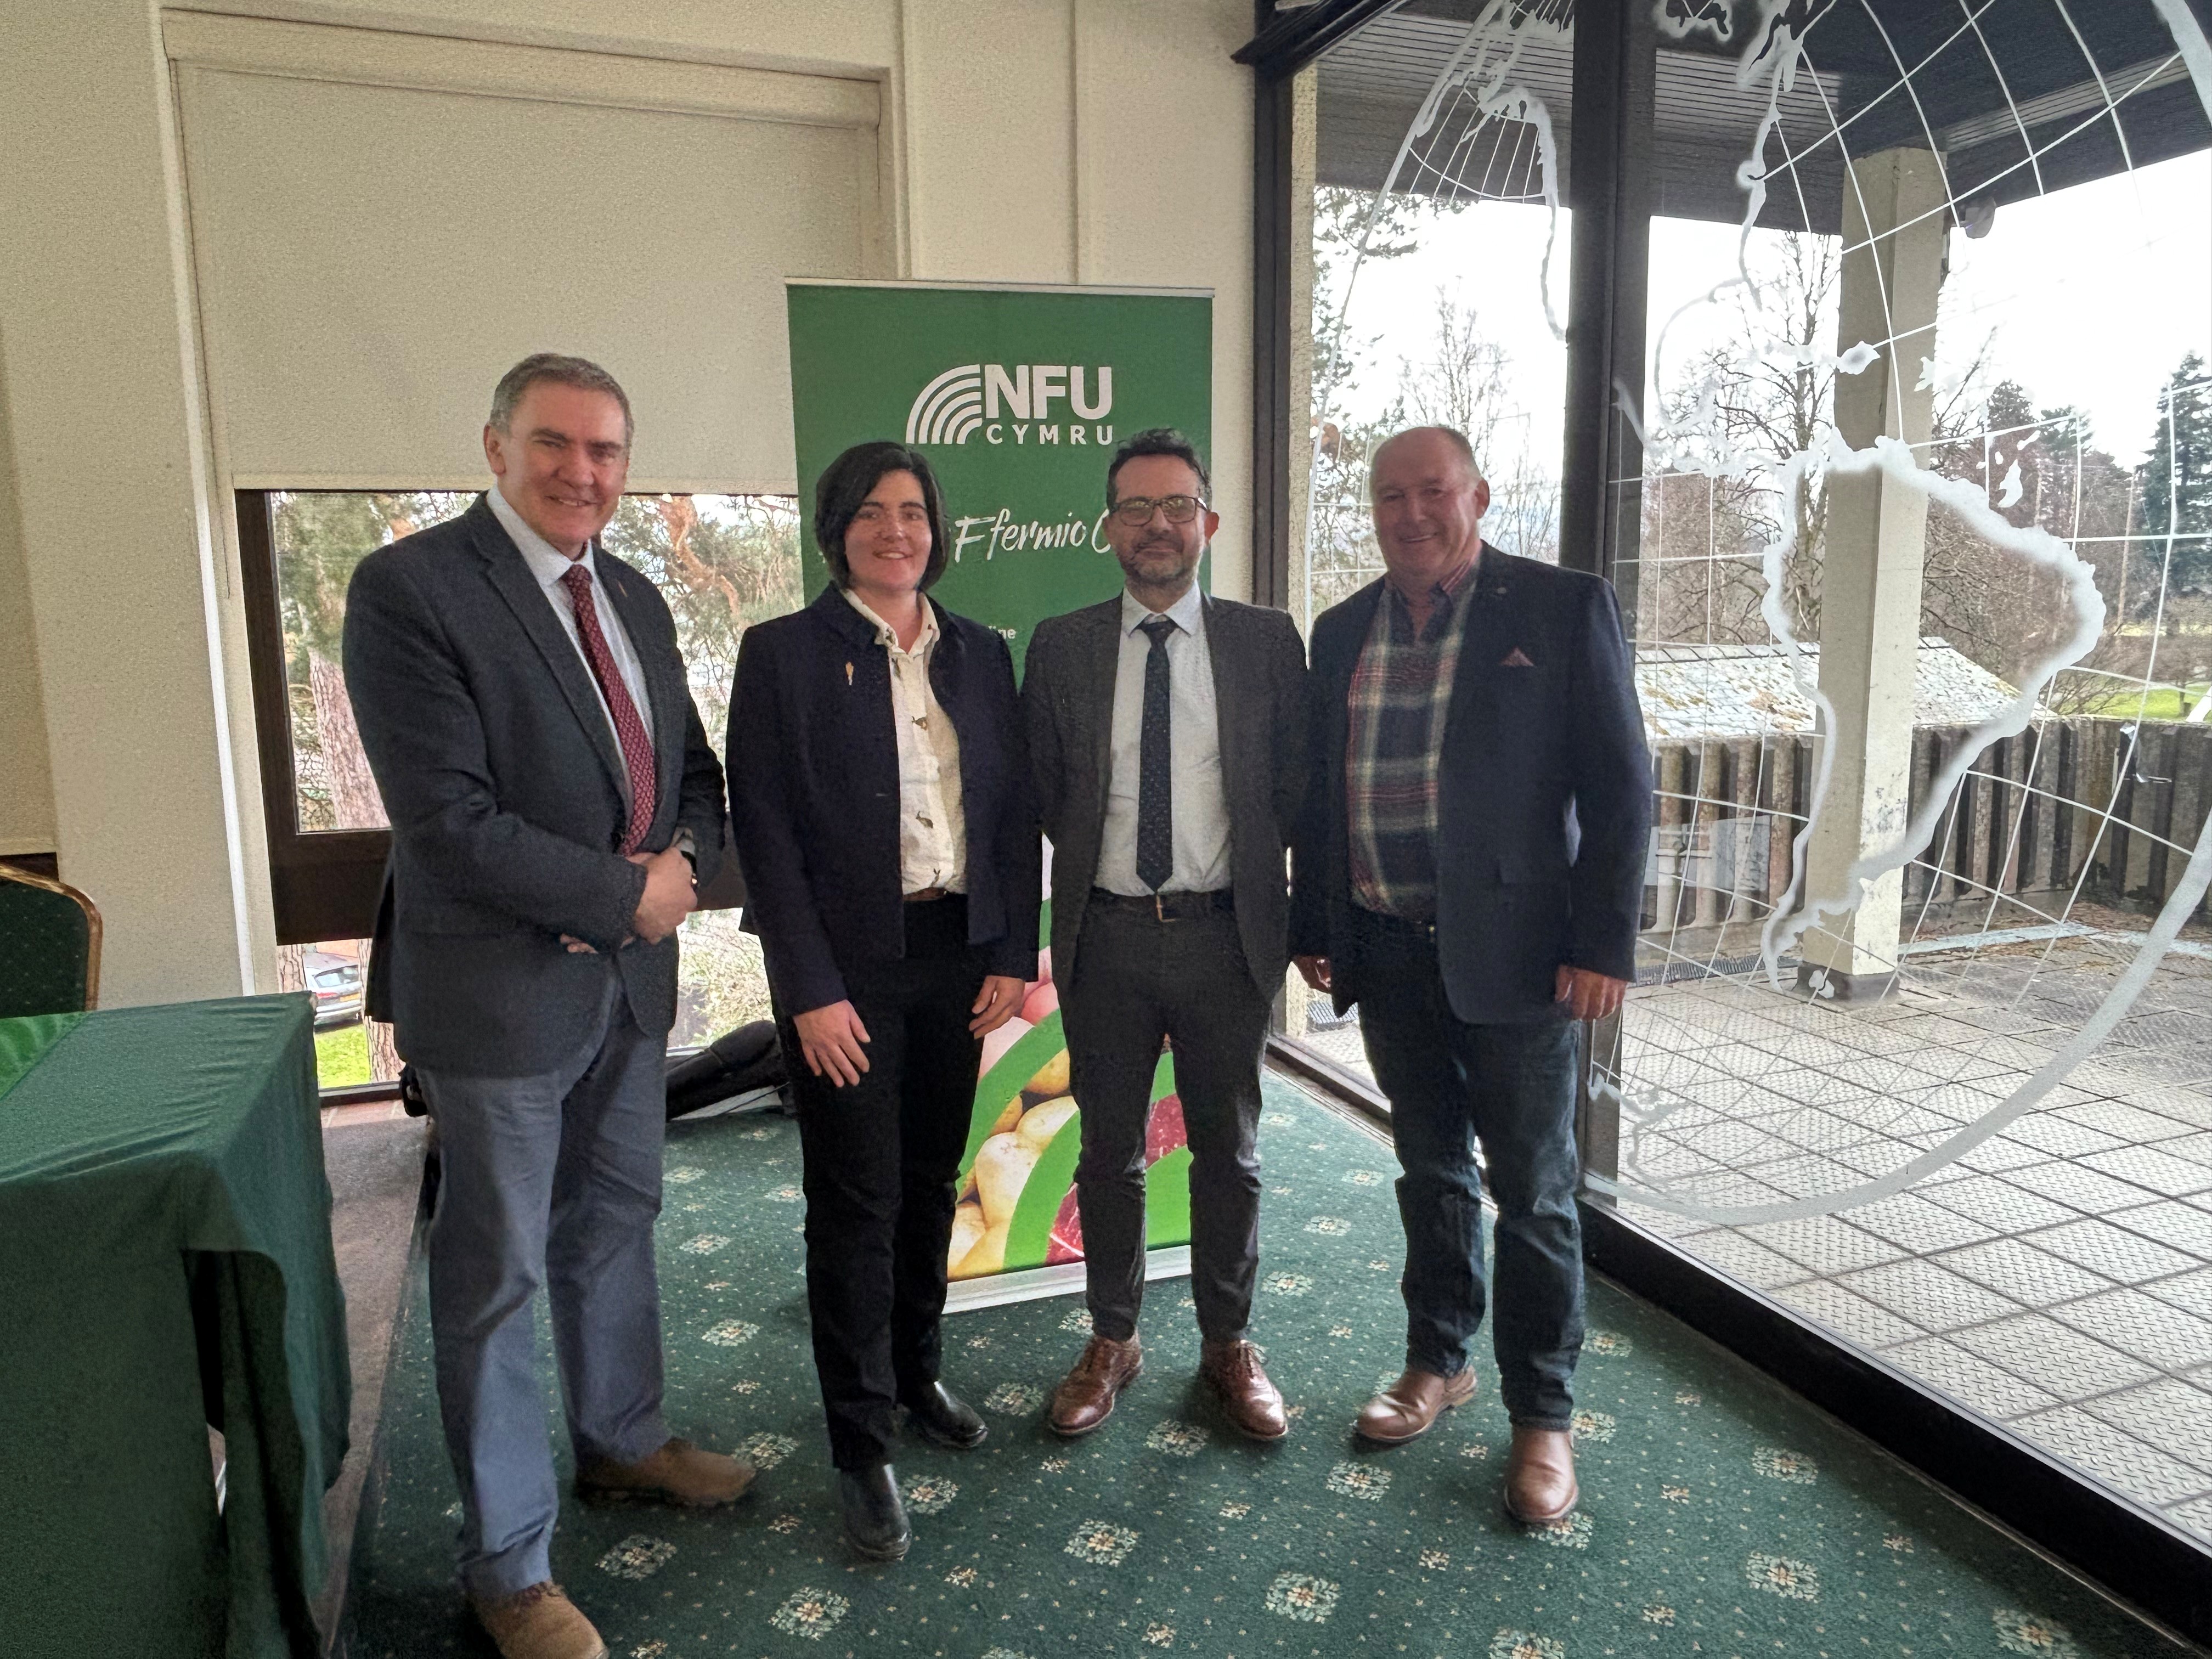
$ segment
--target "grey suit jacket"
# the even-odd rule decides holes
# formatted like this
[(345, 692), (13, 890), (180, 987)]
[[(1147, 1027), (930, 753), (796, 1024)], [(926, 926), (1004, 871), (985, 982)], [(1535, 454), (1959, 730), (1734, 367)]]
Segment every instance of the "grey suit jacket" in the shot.
[[(362, 739), (391, 821), (392, 841), (368, 994), (372, 1014), (393, 1021), (402, 1056), (423, 1066), (477, 1075), (523, 1076), (558, 1066), (590, 1028), (605, 994), (607, 957), (569, 953), (559, 940), (567, 933), (611, 955), (638, 1025), (652, 1036), (669, 1030), (676, 1011), (677, 940), (624, 945), (646, 876), (617, 852), (625, 822), (624, 764), (586, 666), (514, 544), (481, 497), (463, 516), (371, 553), (351, 578), (344, 630), (344, 672)], [(720, 854), (725, 804), (722, 775), (692, 703), (669, 609), (648, 579), (601, 549), (594, 562), (642, 666), (653, 711), (657, 810), (642, 850), (666, 848), (680, 825), (692, 830), (703, 883)]]
[[(1288, 965), (1286, 854), (1302, 800), (1305, 765), (1305, 649), (1287, 613), (1209, 597), (1203, 613), (1216, 692), (1236, 914), (1245, 957), (1260, 989), (1272, 999)], [(1054, 981), (1065, 987), (1076, 981), (1078, 935), (1097, 873), (1107, 803), (1121, 610), (1120, 594), (1105, 602), (1040, 623), (1027, 651), (1022, 696), (1033, 777), (1043, 827), (1053, 846), (1051, 937)]]

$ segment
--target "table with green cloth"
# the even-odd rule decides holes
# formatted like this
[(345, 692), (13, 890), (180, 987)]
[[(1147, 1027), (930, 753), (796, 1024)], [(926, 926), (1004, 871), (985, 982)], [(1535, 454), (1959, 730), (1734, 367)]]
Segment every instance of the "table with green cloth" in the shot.
[[(343, 1296), (337, 1276), (319, 1123), (311, 1001), (296, 994), (0, 1021), (0, 1653), (27, 1656), (311, 1656), (320, 1650), (309, 1603), (325, 1566), (320, 1501), (345, 1452), (349, 1381)], [(207, 1429), (225, 1435), (227, 1496), (219, 1511)]]

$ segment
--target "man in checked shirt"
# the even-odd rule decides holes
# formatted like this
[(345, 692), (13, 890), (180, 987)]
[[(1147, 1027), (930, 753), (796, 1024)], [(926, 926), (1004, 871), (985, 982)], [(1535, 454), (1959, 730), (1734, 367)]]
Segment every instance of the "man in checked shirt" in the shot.
[(1382, 1445), (1409, 1441), (1474, 1392), (1469, 1352), (1486, 1305), (1476, 1139), (1496, 1205), (1494, 1346), (1501, 1394), (1514, 1425), (1504, 1504), (1526, 1525), (1562, 1521), (1578, 1500), (1568, 1433), (1583, 1310), (1574, 1121), (1581, 1023), (1613, 1013), (1632, 976), (1650, 817), (1650, 767), (1614, 592), (1602, 580), (1504, 553), (1480, 538), (1490, 494), (1465, 435), (1426, 426), (1396, 434), (1377, 450), (1370, 472), (1374, 520), (1386, 574), (1316, 620), (1311, 635), (1313, 738), (1308, 798), (1297, 842), (1290, 945), (1304, 978), (1342, 1010), (1357, 1002), (1371, 1069), (1391, 1103), (1407, 1244), (1407, 1364), (1403, 1376), (1359, 1413), (1358, 1432)]

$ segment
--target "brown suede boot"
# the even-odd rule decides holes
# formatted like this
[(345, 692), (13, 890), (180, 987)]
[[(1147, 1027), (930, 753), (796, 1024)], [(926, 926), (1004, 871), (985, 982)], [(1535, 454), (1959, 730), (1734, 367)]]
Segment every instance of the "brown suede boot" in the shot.
[(734, 1503), (745, 1493), (755, 1478), (755, 1468), (745, 1460), (702, 1450), (688, 1440), (672, 1437), (648, 1456), (634, 1463), (580, 1462), (575, 1485), (578, 1497), (589, 1503), (661, 1503), (684, 1508), (716, 1508)]
[(1139, 1341), (1134, 1335), (1125, 1342), (1093, 1335), (1079, 1359), (1054, 1394), (1048, 1417), (1049, 1427), (1064, 1437), (1076, 1437), (1095, 1430), (1112, 1413), (1119, 1391), (1142, 1374), (1142, 1353)]
[(1554, 1525), (1572, 1513), (1579, 1498), (1573, 1462), (1571, 1431), (1515, 1425), (1506, 1468), (1504, 1502), (1510, 1516), (1525, 1526)]
[(1475, 1391), (1475, 1374), (1470, 1364), (1449, 1378), (1410, 1366), (1391, 1387), (1369, 1401), (1358, 1416), (1354, 1431), (1364, 1439), (1383, 1445), (1401, 1444), (1425, 1432), (1442, 1413), (1471, 1399)]
[(1265, 1373), (1253, 1343), (1240, 1339), (1202, 1344), (1200, 1376), (1216, 1396), (1231, 1424), (1246, 1437), (1262, 1442), (1279, 1439), (1287, 1433), (1288, 1423), (1281, 1395)]
[(597, 1631), (558, 1585), (546, 1580), (506, 1598), (471, 1600), (477, 1618), (504, 1659), (605, 1659), (609, 1651)]

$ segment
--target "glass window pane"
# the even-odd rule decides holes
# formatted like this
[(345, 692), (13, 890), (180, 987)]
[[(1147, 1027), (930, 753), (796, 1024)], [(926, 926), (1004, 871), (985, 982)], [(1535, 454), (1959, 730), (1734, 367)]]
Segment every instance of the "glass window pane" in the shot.
[(2211, 562), (2212, 428), (2203, 274), (2212, 263), (2212, 173), (2202, 118), (2154, 70), (2174, 49), (2148, 9), (2101, 8), (2076, 32), (2051, 32), (2048, 7), (1998, 0), (1966, 28), (1930, 12), (1883, 40), (1867, 6), (1841, 3), (1747, 45), (1691, 25), (1659, 46), (1642, 471), (1639, 549), (1620, 572), (1658, 785), (1638, 982), (1623, 1013), (1619, 1190), (1638, 1222), (2203, 1536), (2209, 1419), (2158, 1409), (2212, 1358), (2212, 927), (2186, 872), (2212, 819), (2211, 656), (2202, 572)]

